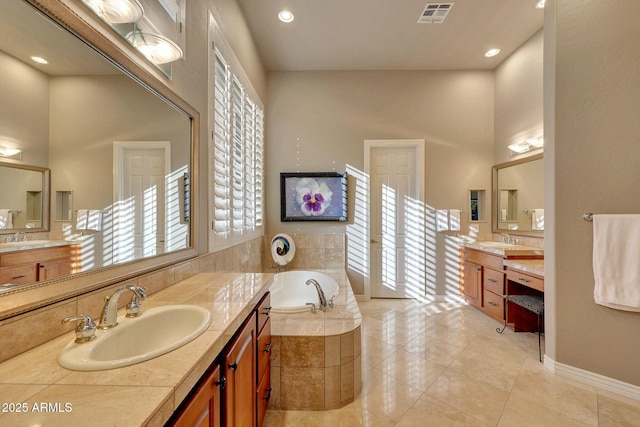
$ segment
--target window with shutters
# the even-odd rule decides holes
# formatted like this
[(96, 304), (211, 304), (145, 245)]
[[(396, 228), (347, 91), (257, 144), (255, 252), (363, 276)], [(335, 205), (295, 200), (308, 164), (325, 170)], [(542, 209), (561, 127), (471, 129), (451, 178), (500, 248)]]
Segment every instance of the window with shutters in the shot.
[(227, 247), (247, 240), (260, 234), (263, 221), (263, 140), (264, 114), (262, 110), (247, 92), (239, 79), (221, 53), (214, 46), (213, 101), (212, 164), (213, 178), (213, 213), (214, 248)]

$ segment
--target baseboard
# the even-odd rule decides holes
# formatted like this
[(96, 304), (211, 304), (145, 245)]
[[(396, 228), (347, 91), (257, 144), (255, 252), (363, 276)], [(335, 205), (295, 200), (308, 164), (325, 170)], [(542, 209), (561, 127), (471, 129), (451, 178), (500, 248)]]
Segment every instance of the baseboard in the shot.
[(625, 396), (632, 399), (640, 401), (640, 386), (627, 383), (595, 373), (554, 361), (545, 355), (544, 360), (544, 365), (546, 369), (557, 375), (564, 377), (602, 389)]

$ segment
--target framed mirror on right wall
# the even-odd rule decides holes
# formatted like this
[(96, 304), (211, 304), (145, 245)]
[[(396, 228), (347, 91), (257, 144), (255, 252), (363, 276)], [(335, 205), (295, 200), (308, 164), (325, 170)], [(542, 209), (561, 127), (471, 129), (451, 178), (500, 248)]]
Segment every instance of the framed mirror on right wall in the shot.
[(496, 165), (492, 169), (492, 228), (494, 233), (506, 233), (514, 235), (537, 237), (544, 237), (544, 173), (543, 154), (541, 153), (520, 159)]

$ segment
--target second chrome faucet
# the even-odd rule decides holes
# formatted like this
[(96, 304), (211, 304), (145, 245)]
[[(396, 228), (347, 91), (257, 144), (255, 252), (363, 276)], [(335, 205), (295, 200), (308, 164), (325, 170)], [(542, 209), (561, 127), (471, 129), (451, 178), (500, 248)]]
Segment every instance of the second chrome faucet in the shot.
[(133, 317), (137, 316), (141, 313), (139, 300), (145, 299), (147, 296), (145, 289), (137, 285), (125, 285), (116, 290), (112, 295), (105, 298), (105, 304), (102, 311), (98, 329), (109, 329), (117, 325), (117, 316), (119, 297), (128, 290), (132, 291), (134, 295), (131, 301), (127, 306), (127, 317)]

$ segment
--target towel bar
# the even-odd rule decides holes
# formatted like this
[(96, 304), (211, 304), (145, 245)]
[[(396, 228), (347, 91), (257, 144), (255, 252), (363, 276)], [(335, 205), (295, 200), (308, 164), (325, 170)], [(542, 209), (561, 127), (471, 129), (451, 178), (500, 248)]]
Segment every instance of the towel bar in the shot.
[(592, 222), (593, 220), (593, 216), (594, 214), (590, 212), (587, 212), (583, 214), (583, 219), (587, 221)]

